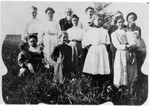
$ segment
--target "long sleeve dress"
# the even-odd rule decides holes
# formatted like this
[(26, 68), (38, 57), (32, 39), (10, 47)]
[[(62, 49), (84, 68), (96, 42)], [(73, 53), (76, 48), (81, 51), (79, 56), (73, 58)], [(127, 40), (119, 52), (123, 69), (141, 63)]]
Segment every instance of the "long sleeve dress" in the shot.
[(77, 74), (81, 73), (82, 61), (80, 60), (81, 58), (80, 57), (82, 49), (81, 40), (82, 42), (83, 36), (83, 30), (79, 27), (73, 27), (69, 29), (68, 28), (67, 32), (69, 36), (70, 43), (67, 45), (70, 45), (72, 48), (72, 56), (73, 66), (76, 74)]
[(124, 29), (121, 30), (119, 29), (117, 30), (116, 31), (112, 33), (112, 42), (114, 46), (115, 46), (117, 50), (115, 55), (114, 68), (114, 84), (119, 86), (122, 85), (128, 85), (126, 86), (132, 87), (133, 84), (136, 79), (137, 75), (137, 71), (136, 62), (135, 62), (131, 64), (130, 61), (130, 52), (127, 50), (126, 45), (127, 44), (128, 44), (126, 33)]
[(109, 36), (107, 32), (108, 31), (103, 28), (91, 28), (87, 33), (87, 34), (84, 39), (82, 43), (86, 46), (87, 45), (91, 45), (91, 46), (88, 51), (85, 61), (83, 69), (83, 73), (86, 73), (90, 74), (95, 75), (101, 74), (99, 75), (106, 75), (110, 74), (110, 67), (109, 63), (108, 54), (105, 44), (110, 44), (110, 40)]
[[(54, 75), (55, 77), (58, 72), (59, 70), (60, 72), (59, 67), (61, 67), (60, 65), (62, 64), (62, 73), (64, 78), (70, 79), (71, 77), (71, 73), (75, 72), (73, 70), (72, 55), (72, 50), (70, 46), (66, 44), (61, 44), (57, 46), (56, 46), (53, 51), (51, 56), (54, 61), (57, 62), (58, 65), (57, 66), (54, 72)], [(61, 61), (57, 60), (60, 58), (64, 60), (59, 60)], [(62, 63), (59, 63), (60, 62), (62, 61)], [(61, 58), (60, 56), (61, 54)]]
[(52, 20), (53, 21), (46, 20), (48, 21), (44, 21), (43, 24), (43, 32), (44, 34), (42, 40), (43, 38), (44, 50), (43, 51), (45, 56), (49, 62), (50, 64), (52, 62), (51, 55), (52, 52), (55, 47), (57, 46), (58, 42), (58, 34), (60, 30), (59, 26), (56, 22)]

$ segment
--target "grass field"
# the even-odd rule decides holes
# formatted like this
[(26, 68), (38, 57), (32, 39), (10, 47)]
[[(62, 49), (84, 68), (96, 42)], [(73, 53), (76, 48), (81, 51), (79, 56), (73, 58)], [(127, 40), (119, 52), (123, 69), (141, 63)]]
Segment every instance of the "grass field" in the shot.
[(3, 99), (6, 104), (36, 104), (40, 103), (53, 104), (101, 104), (108, 101), (112, 101), (114, 105), (141, 105), (146, 101), (148, 94), (148, 76), (147, 76), (143, 74), (139, 75), (137, 83), (135, 85), (133, 94), (131, 94), (127, 91), (126, 87), (122, 87), (118, 89), (113, 86), (110, 87), (113, 89), (108, 90), (109, 84), (105, 83), (104, 84), (103, 86), (99, 87), (92, 87), (90, 80), (84, 77), (76, 78), (73, 80), (69, 80), (62, 84), (53, 83), (52, 78), (53, 77), (51, 71), (54, 69), (47, 70), (43, 69), (43, 70), (31, 76), (21, 77), (23, 78), (18, 78), (17, 74), (18, 74), (19, 67), (17, 64), (17, 58), (19, 51), (18, 46), (21, 40), (20, 36), (18, 35), (7, 35), (2, 47), (2, 58), (8, 70), (8, 73), (2, 77), (2, 87)]

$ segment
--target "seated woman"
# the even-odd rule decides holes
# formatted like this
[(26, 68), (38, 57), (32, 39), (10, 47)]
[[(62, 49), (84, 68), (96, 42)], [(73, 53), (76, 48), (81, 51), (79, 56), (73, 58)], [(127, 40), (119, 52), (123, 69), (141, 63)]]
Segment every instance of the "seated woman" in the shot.
[(30, 52), (31, 57), (30, 61), (35, 71), (35, 72), (39, 72), (37, 71), (41, 69), (40, 68), (44, 66), (42, 59), (43, 60), (44, 59), (43, 46), (39, 45), (37, 45), (38, 39), (36, 38), (38, 37), (33, 34), (31, 34), (28, 38), (29, 50), (29, 54)]
[(73, 70), (72, 55), (72, 50), (70, 46), (68, 45), (67, 44), (68, 40), (68, 36), (67, 32), (64, 31), (63, 33), (62, 31), (59, 37), (60, 41), (60, 44), (54, 48), (53, 52), (52, 53), (51, 58), (56, 62), (54, 74), (54, 81), (60, 80), (58, 81), (62, 82), (63, 80), (64, 79), (69, 79), (73, 78), (71, 76), (74, 71)]

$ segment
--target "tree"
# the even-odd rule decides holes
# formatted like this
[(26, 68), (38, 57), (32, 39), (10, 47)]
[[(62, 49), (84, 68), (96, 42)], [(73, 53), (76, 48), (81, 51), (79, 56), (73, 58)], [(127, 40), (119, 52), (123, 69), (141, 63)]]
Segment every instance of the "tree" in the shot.
[(112, 12), (108, 12), (107, 13), (106, 8), (111, 5), (110, 1), (109, 3), (103, 2), (95, 2), (94, 5), (95, 10), (96, 14), (102, 14), (104, 18), (105, 21), (104, 26), (105, 29), (109, 29), (110, 25), (111, 25), (112, 17), (114, 16)]

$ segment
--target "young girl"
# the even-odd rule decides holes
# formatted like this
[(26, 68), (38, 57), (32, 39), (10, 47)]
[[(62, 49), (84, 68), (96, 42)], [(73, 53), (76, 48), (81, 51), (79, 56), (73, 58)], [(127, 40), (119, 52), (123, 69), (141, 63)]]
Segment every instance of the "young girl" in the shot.
[[(73, 73), (73, 69), (72, 56), (72, 51), (71, 47), (67, 45), (68, 40), (68, 36), (67, 32), (64, 31), (63, 33), (62, 31), (59, 37), (60, 41), (60, 44), (53, 49), (55, 50), (53, 50), (51, 58), (55, 61), (57, 65), (56, 65), (54, 73), (54, 79), (55, 81), (59, 80), (60, 82), (64, 81), (61, 79), (71, 79), (71, 74)], [(61, 74), (62, 72), (62, 76)], [(60, 69), (61, 68), (63, 69)]]
[(36, 73), (37, 72), (38, 72), (43, 65), (42, 63), (44, 58), (43, 47), (38, 45), (37, 44), (38, 41), (37, 36), (33, 35), (30, 35), (28, 38), (29, 50), (31, 57), (30, 61), (33, 66), (33, 67)]
[(118, 29), (114, 32), (112, 34), (112, 42), (114, 46), (115, 46), (117, 50), (115, 55), (114, 68), (114, 84), (118, 86), (123, 85), (125, 85), (129, 87), (130, 88), (132, 87), (135, 80), (136, 80), (137, 74), (136, 65), (135, 67), (136, 63), (137, 62), (133, 62), (131, 57), (130, 50), (131, 45), (129, 44), (128, 44), (126, 32), (124, 28), (123, 27), (124, 20), (123, 17), (116, 17), (114, 21), (114, 22), (118, 27)]
[(87, 46), (91, 45), (91, 46), (88, 51), (85, 61), (83, 69), (83, 73), (86, 73), (92, 75), (92, 77), (95, 79), (94, 77), (96, 77), (96, 80), (94, 81), (103, 82), (103, 78), (101, 78), (105, 75), (109, 75), (110, 73), (110, 67), (109, 62), (108, 55), (106, 47), (106, 45), (108, 45), (110, 44), (110, 40), (109, 36), (107, 32), (108, 31), (103, 28), (103, 24), (104, 20), (102, 15), (96, 15), (96, 19), (94, 21), (94, 27), (89, 30), (82, 43), (84, 45), (82, 46)]

